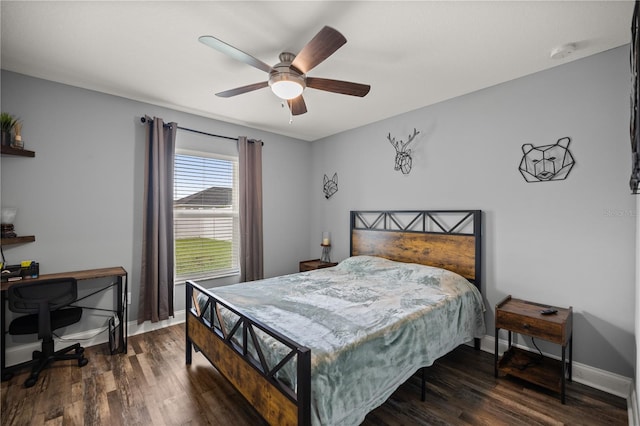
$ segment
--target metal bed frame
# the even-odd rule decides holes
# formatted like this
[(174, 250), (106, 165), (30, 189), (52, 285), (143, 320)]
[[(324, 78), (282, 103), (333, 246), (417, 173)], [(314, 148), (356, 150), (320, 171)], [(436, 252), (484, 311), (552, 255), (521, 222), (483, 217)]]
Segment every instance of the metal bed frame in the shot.
[[(191, 364), (193, 347), (201, 352), (224, 377), (237, 389), (270, 425), (311, 425), (311, 351), (268, 326), (242, 313), (241, 310), (192, 281), (186, 282), (186, 364)], [(350, 255), (374, 255), (397, 261), (419, 263), (451, 270), (467, 278), (481, 290), (482, 211), (478, 210), (444, 210), (408, 211), (351, 211), (350, 216)], [(267, 334), (289, 350), (272, 369), (267, 365), (261, 341), (256, 336), (260, 333)], [(293, 359), (296, 363), (296, 386), (284, 383), (278, 378), (278, 372)], [(226, 326), (222, 318), (223, 309), (232, 313), (237, 319), (231, 327)], [(425, 377), (422, 370), (422, 399), (425, 400)], [(204, 297), (206, 301), (202, 307), (195, 303), (196, 297)], [(476, 338), (473, 344), (477, 350), (480, 346), (480, 339)]]

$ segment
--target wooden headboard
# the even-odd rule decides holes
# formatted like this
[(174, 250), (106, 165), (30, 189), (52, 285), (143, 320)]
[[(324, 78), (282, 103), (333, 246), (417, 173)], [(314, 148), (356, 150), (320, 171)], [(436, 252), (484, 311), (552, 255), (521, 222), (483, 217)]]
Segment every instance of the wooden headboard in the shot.
[(350, 211), (350, 252), (352, 256), (361, 255), (373, 255), (397, 261), (422, 264), (450, 270), (463, 276), (481, 288), (481, 260), (482, 210), (425, 210), (423, 211)]

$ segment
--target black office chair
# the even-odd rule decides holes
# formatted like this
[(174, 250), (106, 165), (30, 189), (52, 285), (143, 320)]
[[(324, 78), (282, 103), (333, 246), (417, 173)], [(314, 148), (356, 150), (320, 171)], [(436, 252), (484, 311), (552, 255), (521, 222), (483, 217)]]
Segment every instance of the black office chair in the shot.
[[(59, 278), (30, 283), (26, 281), (9, 287), (8, 292), (9, 308), (12, 312), (29, 314), (15, 319), (9, 325), (9, 334), (13, 335), (38, 334), (38, 338), (42, 338), (42, 351), (34, 351), (31, 360), (20, 367), (32, 366), (31, 374), (24, 384), (25, 387), (32, 387), (37, 382), (40, 372), (55, 360), (77, 360), (79, 368), (88, 364), (88, 359), (84, 357), (84, 349), (78, 343), (57, 351), (54, 350), (53, 331), (80, 321), (82, 314), (82, 307), (67, 307), (77, 299), (77, 281), (73, 278)], [(75, 349), (73, 354), (67, 353)]]

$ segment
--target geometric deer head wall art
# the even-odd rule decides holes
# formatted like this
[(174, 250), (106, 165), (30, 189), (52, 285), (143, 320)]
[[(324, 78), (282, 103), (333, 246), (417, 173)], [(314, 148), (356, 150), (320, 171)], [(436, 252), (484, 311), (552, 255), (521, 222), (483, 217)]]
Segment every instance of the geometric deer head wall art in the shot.
[(334, 194), (338, 191), (338, 182), (337, 171), (330, 180), (325, 173), (323, 181), (323, 191), (327, 200)]
[(520, 163), (519, 170), (524, 178), (528, 182), (545, 182), (566, 179), (575, 164), (575, 160), (568, 148), (571, 140), (568, 136), (560, 139), (554, 144), (538, 146), (527, 144), (522, 145), (523, 156)]
[(403, 174), (407, 174), (411, 171), (412, 165), (411, 149), (407, 149), (407, 147), (414, 139), (420, 132), (414, 128), (413, 134), (409, 136), (407, 142), (403, 142), (402, 140), (396, 141), (395, 137), (392, 138), (390, 132), (387, 137), (390, 142), (394, 147), (396, 151), (395, 162), (394, 170), (398, 171), (399, 169)]

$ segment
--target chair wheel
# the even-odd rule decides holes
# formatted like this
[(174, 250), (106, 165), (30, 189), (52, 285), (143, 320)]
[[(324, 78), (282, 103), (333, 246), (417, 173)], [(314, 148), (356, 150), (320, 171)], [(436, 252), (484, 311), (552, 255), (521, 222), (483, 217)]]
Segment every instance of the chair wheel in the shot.
[(10, 372), (6, 373), (3, 373), (2, 376), (2, 381), (7, 381), (11, 379), (12, 378), (14, 374)]
[(85, 349), (84, 347), (78, 347), (80, 348), (76, 348), (75, 351), (76, 354), (80, 354), (84, 353)]
[(81, 367), (82, 367), (88, 364), (89, 360), (86, 358), (82, 358), (78, 360), (78, 366)]
[(33, 387), (36, 383), (38, 378), (36, 377), (30, 377), (25, 381), (24, 386), (26, 388), (28, 388)]

